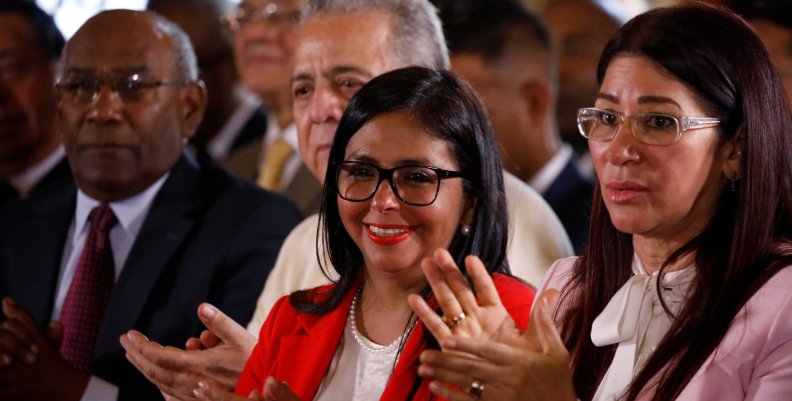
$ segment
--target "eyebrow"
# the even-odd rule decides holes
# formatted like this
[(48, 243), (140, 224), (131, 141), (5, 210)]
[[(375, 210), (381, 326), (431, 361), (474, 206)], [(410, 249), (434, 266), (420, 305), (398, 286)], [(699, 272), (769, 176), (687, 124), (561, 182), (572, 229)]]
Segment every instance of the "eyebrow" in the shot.
[[(364, 75), (367, 77), (372, 77), (372, 74), (368, 71), (362, 68), (354, 66), (348, 65), (340, 65), (332, 68), (327, 72), (321, 74), (330, 78), (334, 77), (338, 75), (349, 73), (354, 73)], [(290, 83), (293, 84), (299, 81), (314, 81), (315, 77), (309, 73), (298, 73), (290, 79)]]
[[(682, 109), (678, 102), (668, 97), (651, 95), (641, 96), (638, 99), (638, 104), (669, 104), (675, 106), (679, 109)], [(620, 103), (619, 99), (615, 96), (611, 94), (605, 93), (600, 93), (597, 95), (597, 99), (601, 99), (609, 101), (618, 104)]]
[[(113, 75), (129, 74), (142, 73), (149, 71), (148, 66), (144, 65), (139, 65), (135, 66), (128, 66), (116, 67), (111, 70)], [(64, 72), (64, 74), (79, 74), (86, 75), (91, 74), (97, 72), (98, 68), (94, 67), (73, 66), (67, 68)]]
[[(400, 159), (395, 162), (395, 167), (404, 166), (416, 165), (421, 166), (431, 166), (435, 165), (425, 158), (409, 158), (407, 159)], [(353, 161), (366, 162), (374, 165), (381, 166), (381, 164), (375, 159), (360, 152), (352, 152), (346, 159)]]

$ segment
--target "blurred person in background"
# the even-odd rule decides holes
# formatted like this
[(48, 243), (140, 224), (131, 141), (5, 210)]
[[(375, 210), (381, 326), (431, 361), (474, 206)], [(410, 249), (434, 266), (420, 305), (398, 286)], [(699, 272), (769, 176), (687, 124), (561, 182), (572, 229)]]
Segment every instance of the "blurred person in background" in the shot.
[[(201, 153), (205, 154), (221, 164), (232, 156), (237, 151), (263, 136), (267, 126), (266, 112), (258, 99), (247, 91), (236, 70), (234, 59), (232, 39), (223, 18), (230, 13), (233, 6), (228, 0), (148, 0), (147, 9), (162, 15), (175, 23), (188, 34), (196, 52), (200, 78), (207, 86), (207, 109), (203, 119), (190, 143)], [(254, 170), (258, 167), (255, 162), (250, 168)]]
[(53, 19), (31, 1), (19, 0), (0, 1), (0, 207), (12, 201), (26, 196), (62, 179), (70, 179), (71, 175), (55, 121), (56, 93), (54, 86), (57, 64), (61, 56), (64, 40)]
[(561, 140), (556, 119), (556, 103), (558, 88), (556, 56), (549, 34), (540, 17), (516, 0), (452, 0), (439, 3), (440, 14), (451, 57), (452, 70), (467, 79), (481, 96), (493, 126), (505, 169), (541, 194), (559, 218), (571, 240), (576, 254), (580, 254), (584, 249), (587, 239), (591, 201), (594, 185), (592, 179), (581, 171), (573, 148)]
[(592, 164), (585, 139), (580, 137), (576, 123), (576, 114), (578, 109), (590, 105), (597, 93), (596, 70), (597, 62), (605, 44), (622, 23), (607, 12), (594, 0), (549, 0), (542, 14), (553, 41), (558, 59), (558, 74), (559, 86), (556, 107), (557, 123), (563, 140), (571, 144), (580, 158), (581, 166), (588, 175), (593, 176)]

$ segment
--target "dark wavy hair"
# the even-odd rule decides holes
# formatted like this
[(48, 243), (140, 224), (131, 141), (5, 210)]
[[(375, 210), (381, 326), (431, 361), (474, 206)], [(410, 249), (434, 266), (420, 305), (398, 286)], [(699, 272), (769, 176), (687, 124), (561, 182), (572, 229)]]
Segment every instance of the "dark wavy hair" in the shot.
[[(635, 376), (626, 394), (626, 400), (634, 400), (655, 385), (652, 400), (671, 400), (677, 397), (709, 356), (718, 346), (738, 312), (758, 289), (783, 267), (792, 263), (789, 253), (780, 250), (780, 244), (789, 242), (792, 237), (792, 116), (778, 77), (761, 42), (743, 20), (725, 9), (703, 4), (688, 4), (646, 12), (633, 19), (620, 29), (604, 49), (597, 71), (600, 84), (612, 60), (625, 55), (645, 57), (689, 87), (707, 114), (724, 120), (719, 130), (720, 142), (736, 137), (742, 144), (740, 180), (735, 192), (723, 184), (714, 215), (704, 230), (677, 250), (662, 264), (661, 271), (685, 253), (695, 252), (696, 274), (687, 303), (675, 318), (672, 326), (645, 365)], [(615, 228), (604, 205), (598, 183), (594, 199), (588, 250), (576, 261), (571, 282), (564, 290), (563, 302), (570, 306), (560, 320), (566, 323), (561, 334), (572, 356), (573, 380), (578, 398), (590, 400), (612, 360), (617, 345), (598, 348), (590, 342), (588, 334), (596, 317), (630, 276), (633, 256), (632, 236)]]
[(56, 25), (52, 17), (36, 5), (35, 1), (25, 0), (4, 0), (0, 2), (0, 14), (13, 13), (22, 16), (28, 23), (37, 39), (41, 54), (47, 59), (53, 61), (60, 59), (63, 48), (65, 44), (65, 40), (62, 34)]
[(502, 166), (490, 124), (479, 100), (469, 85), (449, 72), (417, 67), (408, 67), (386, 73), (371, 80), (352, 98), (340, 121), (330, 152), (320, 211), (320, 222), (317, 249), (326, 249), (332, 266), (325, 266), (323, 255), (318, 255), (324, 274), (329, 275), (329, 268), (335, 269), (339, 277), (326, 299), (317, 302), (308, 291), (298, 292), (292, 295), (291, 302), (299, 310), (312, 313), (323, 314), (333, 310), (354, 285), (363, 268), (363, 255), (343, 226), (338, 209), (336, 166), (344, 161), (345, 149), (351, 137), (368, 122), (385, 113), (405, 112), (429, 134), (446, 142), (460, 170), (465, 174), (463, 187), (467, 196), (475, 201), (470, 235), (465, 236), (457, 232), (448, 250), (464, 273), (464, 256), (475, 255), (481, 258), (489, 272), (509, 273), (506, 257), (508, 218), (504, 192)]

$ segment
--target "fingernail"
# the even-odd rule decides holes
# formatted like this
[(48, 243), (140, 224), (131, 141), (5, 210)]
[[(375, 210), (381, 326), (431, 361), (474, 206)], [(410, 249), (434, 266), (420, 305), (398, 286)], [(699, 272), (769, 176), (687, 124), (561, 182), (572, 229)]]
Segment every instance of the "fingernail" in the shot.
[(24, 360), (26, 364), (30, 365), (36, 362), (36, 357), (34, 354), (30, 353), (29, 353), (24, 356)]
[(5, 354), (1, 354), (3, 355), (0, 355), (0, 366), (1, 366), (5, 367), (10, 365), (12, 361), (12, 360), (10, 356)]
[(433, 381), (429, 383), (429, 388), (432, 393), (437, 393), (439, 392), (441, 388), (439, 384), (435, 381)]
[(134, 343), (136, 342), (135, 338), (132, 333), (133, 332), (127, 332), (126, 335), (127, 339), (131, 342)]
[(201, 310), (201, 314), (204, 318), (209, 319), (213, 318), (216, 314), (217, 310), (213, 306), (206, 304), (202, 306)]
[(418, 369), (418, 375), (424, 377), (429, 377), (433, 376), (434, 372), (433, 369), (425, 365), (420, 365)]
[(546, 317), (550, 317), (551, 314), (549, 302), (547, 298), (543, 296), (542, 301), (542, 308), (541, 313)]

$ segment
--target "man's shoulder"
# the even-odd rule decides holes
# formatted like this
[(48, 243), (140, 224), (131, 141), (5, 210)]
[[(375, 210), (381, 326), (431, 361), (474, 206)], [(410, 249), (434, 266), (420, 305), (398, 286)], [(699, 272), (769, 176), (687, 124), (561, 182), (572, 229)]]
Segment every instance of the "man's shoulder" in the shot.
[(296, 225), (303, 217), (292, 201), (277, 193), (265, 190), (257, 186), (253, 183), (228, 172), (210, 160), (200, 160), (197, 165), (197, 171), (199, 178), (198, 187), (209, 207), (209, 210), (221, 210), (227, 217), (260, 214), (272, 219), (290, 221), (292, 226)]

